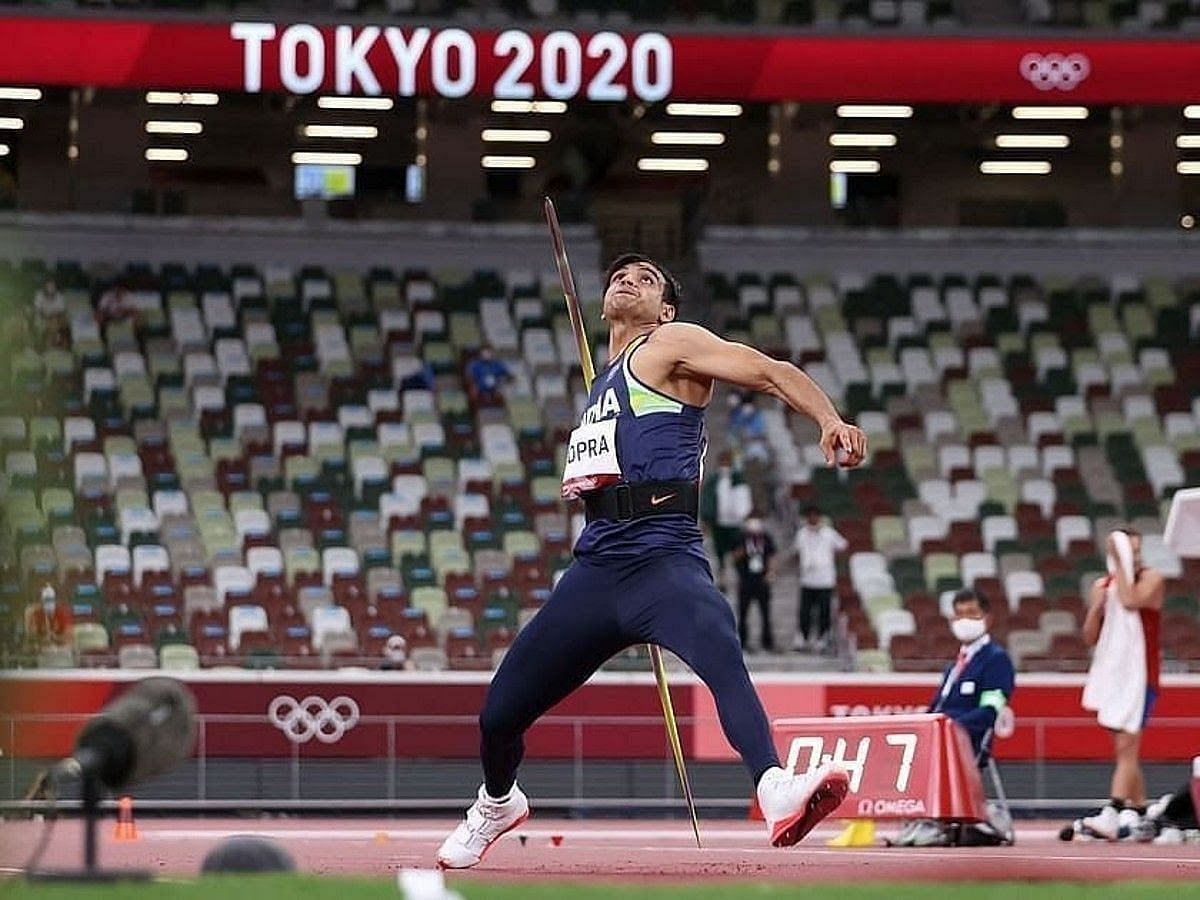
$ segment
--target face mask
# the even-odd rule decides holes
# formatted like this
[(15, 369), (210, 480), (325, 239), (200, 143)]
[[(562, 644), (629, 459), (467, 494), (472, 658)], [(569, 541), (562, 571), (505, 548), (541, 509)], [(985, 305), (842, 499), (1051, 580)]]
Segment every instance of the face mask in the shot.
[(762, 520), (752, 519), (746, 521), (746, 529), (749, 534), (761, 534), (763, 531), (763, 524)]
[(951, 630), (954, 636), (960, 643), (967, 644), (971, 643), (985, 634), (987, 630), (985, 619), (957, 618), (950, 622)]

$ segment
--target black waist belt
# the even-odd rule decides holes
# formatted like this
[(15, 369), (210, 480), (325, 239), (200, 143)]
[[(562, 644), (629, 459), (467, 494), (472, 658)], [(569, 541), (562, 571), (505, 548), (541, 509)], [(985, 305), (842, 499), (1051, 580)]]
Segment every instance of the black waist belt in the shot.
[(589, 493), (584, 496), (586, 522), (602, 519), (625, 521), (653, 516), (672, 514), (685, 514), (697, 518), (699, 507), (699, 486), (697, 482), (687, 481), (662, 481), (618, 485)]

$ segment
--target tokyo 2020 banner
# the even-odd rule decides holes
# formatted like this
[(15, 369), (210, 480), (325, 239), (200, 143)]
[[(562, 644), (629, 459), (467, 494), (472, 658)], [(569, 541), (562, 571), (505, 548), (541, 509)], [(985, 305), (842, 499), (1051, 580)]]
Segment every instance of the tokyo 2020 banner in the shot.
[(510, 29), (501, 32), (421, 25), (327, 25), (257, 21), (198, 23), (175, 20), (85, 19), (0, 16), (0, 83), (193, 90), (274, 91), (368, 95), (616, 101), (711, 100), (828, 102), (1162, 104), (1192, 103), (1200, 96), (1200, 41), (1193, 39), (1117, 40), (1068, 37), (850, 37)]

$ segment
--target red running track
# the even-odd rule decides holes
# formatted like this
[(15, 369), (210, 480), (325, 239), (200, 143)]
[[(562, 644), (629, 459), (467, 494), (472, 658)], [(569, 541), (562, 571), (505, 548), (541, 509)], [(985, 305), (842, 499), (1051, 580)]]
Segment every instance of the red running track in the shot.
[[(1134, 843), (1058, 842), (1053, 823), (1032, 823), (1019, 829), (1017, 846), (1009, 848), (903, 849), (882, 847), (835, 849), (824, 846), (835, 830), (823, 827), (793, 849), (769, 848), (764, 827), (758, 823), (719, 820), (701, 825), (706, 847), (698, 850), (686, 821), (563, 820), (535, 818), (494, 846), (481, 866), (449, 877), (497, 880), (669, 881), (673, 883), (724, 878), (778, 882), (1052, 880), (1102, 881), (1200, 879), (1200, 844), (1165, 847)], [(302, 872), (389, 877), (400, 867), (431, 868), (438, 844), (454, 825), (453, 820), (327, 818), (165, 819), (140, 816), (136, 841), (113, 841), (113, 821), (102, 824), (100, 860), (105, 867), (144, 867), (168, 876), (195, 876), (206, 852), (224, 836), (252, 832), (279, 841), (293, 854)], [(29, 821), (0, 824), (0, 867), (10, 875), (20, 872), (42, 826)], [(59, 821), (43, 865), (77, 866), (81, 858), (81, 824), (74, 819)]]

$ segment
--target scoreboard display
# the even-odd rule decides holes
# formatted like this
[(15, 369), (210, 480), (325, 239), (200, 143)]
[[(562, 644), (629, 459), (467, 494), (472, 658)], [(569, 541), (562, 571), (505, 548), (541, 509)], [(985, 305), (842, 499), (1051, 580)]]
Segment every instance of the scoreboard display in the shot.
[(932, 818), (959, 821), (986, 821), (986, 804), (979, 770), (967, 734), (950, 719), (941, 714), (777, 719), (772, 723), (776, 744), (786, 769), (802, 774), (830, 761), (845, 767), (850, 777), (850, 792), (833, 817), (887, 819)]

